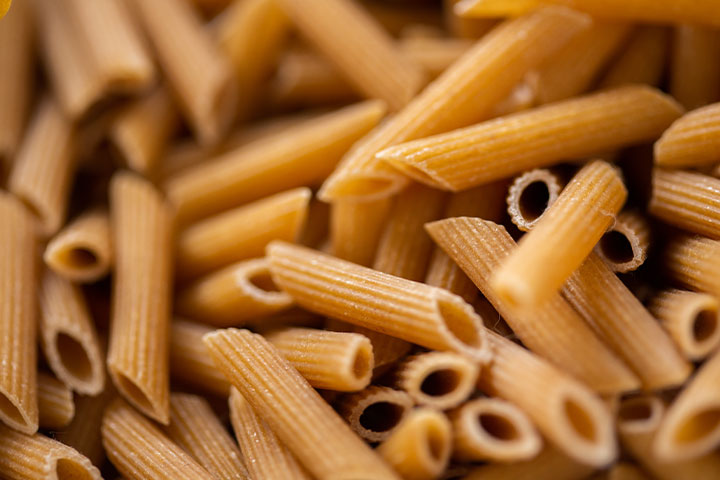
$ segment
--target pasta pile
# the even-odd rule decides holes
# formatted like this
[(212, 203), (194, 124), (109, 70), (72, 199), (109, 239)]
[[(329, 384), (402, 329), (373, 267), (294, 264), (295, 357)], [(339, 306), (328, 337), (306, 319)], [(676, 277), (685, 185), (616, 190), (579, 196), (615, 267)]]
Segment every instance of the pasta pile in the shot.
[(485, 480), (720, 479), (720, 7), (712, 0), (15, 0), (0, 24), (0, 477), (10, 479)]

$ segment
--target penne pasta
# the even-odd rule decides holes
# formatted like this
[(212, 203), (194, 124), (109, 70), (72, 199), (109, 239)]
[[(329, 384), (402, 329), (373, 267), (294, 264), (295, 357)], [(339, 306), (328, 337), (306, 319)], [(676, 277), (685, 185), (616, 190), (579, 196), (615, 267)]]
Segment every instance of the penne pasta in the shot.
[(594, 250), (597, 255), (605, 261), (614, 272), (623, 273), (631, 272), (642, 266), (647, 258), (650, 242), (650, 226), (644, 216), (635, 210), (624, 210), (617, 215), (614, 223), (601, 238)]
[(335, 402), (336, 409), (354, 431), (362, 438), (372, 442), (384, 441), (402, 421), (412, 409), (414, 400), (405, 392), (384, 386), (372, 385), (359, 392), (344, 395)]
[(672, 168), (708, 166), (720, 162), (720, 144), (717, 139), (720, 131), (720, 103), (716, 103), (692, 111), (681, 117), (668, 128), (654, 146), (655, 165)]
[(298, 243), (313, 248), (321, 249), (329, 241), (330, 219), (330, 205), (314, 197), (309, 204), (307, 218)]
[(720, 241), (698, 236), (683, 234), (673, 237), (666, 246), (663, 255), (663, 267), (667, 275), (676, 283), (692, 290), (709, 293), (717, 297), (720, 296)]
[(72, 420), (75, 413), (75, 405), (73, 401), (73, 393), (64, 383), (49, 374), (39, 373), (37, 377), (37, 388), (39, 419), (40, 428), (56, 430), (67, 426)]
[(612, 62), (597, 84), (600, 89), (616, 87), (631, 84), (646, 84), (657, 87), (663, 76), (667, 54), (669, 47), (669, 32), (666, 27), (656, 26), (641, 26), (636, 29), (623, 49)]
[(523, 480), (532, 478), (534, 480), (580, 480), (585, 478), (596, 469), (583, 463), (577, 462), (553, 447), (547, 446), (536, 457), (524, 462), (506, 464), (500, 463), (488, 464), (474, 468), (463, 480)]
[(481, 320), (462, 299), (444, 290), (385, 274), (301, 247), (273, 241), (268, 247), (267, 252), (273, 279), (280, 288), (290, 294), (300, 306), (308, 310), (335, 318), (433, 349), (457, 351), (481, 361), (486, 361), (489, 355)]
[(230, 386), (224, 375), (217, 369), (215, 363), (202, 342), (202, 337), (206, 334), (212, 332), (213, 328), (175, 317), (171, 323), (169, 356), (170, 372), (173, 380), (216, 396), (227, 397)]
[(436, 37), (426, 37), (409, 37), (405, 38), (400, 41), (400, 48), (405, 55), (421, 65), (430, 77), (434, 79), (440, 75), (472, 47), (472, 42), (464, 39)]
[(534, 169), (516, 177), (508, 190), (507, 199), (507, 210), (511, 220), (521, 231), (530, 231), (549, 207), (555, 203), (564, 185), (562, 179), (549, 169)]
[(324, 183), (318, 195), (322, 200), (329, 201), (354, 198), (367, 200), (389, 196), (403, 188), (408, 180), (374, 155), (380, 151), (394, 144), (446, 131), (471, 124), (486, 117), (494, 106), (505, 97), (527, 72), (536, 67), (553, 54), (578, 32), (588, 26), (589, 19), (568, 10), (552, 8), (541, 10), (528, 16), (507, 22), (495, 28), (426, 88), (396, 116), (382, 125), (367, 137), (346, 156), (333, 174)]
[(502, 298), (491, 286), (491, 280), (500, 267), (512, 254), (515, 244), (503, 227), (488, 221), (464, 217), (435, 222), (426, 227), (431, 236), (466, 273), (528, 348), (579, 379), (595, 390), (604, 393), (615, 393), (636, 389), (639, 385), (638, 379), (620, 358), (604, 344), (584, 321), (559, 294), (554, 294), (546, 301), (531, 309), (520, 308)]
[(332, 409), (273, 347), (261, 337), (246, 330), (227, 329), (206, 335), (203, 340), (219, 368), (279, 438), (311, 473), (320, 480), (347, 478), (397, 479), (398, 478), (370, 448), (356, 436)]
[(431, 480), (436, 478), (446, 469), (450, 456), (452, 445), (452, 433), (449, 421), (442, 413), (429, 408), (419, 408), (411, 411), (398, 427), (377, 448), (378, 452), (397, 473), (407, 480)]
[(453, 459), (459, 461), (480, 461), (511, 462), (530, 460), (538, 455), (542, 447), (542, 439), (525, 413), (513, 404), (502, 399), (485, 397), (468, 401), (449, 413), (453, 431)]
[(720, 68), (716, 59), (720, 56), (720, 32), (717, 28), (720, 24), (716, 24), (714, 28), (690, 23), (677, 25), (674, 30), (673, 47), (671, 53), (669, 88), (671, 95), (675, 98), (689, 110), (695, 109), (720, 100)]
[(170, 209), (153, 185), (134, 174), (120, 171), (113, 176), (110, 187), (111, 220), (116, 257), (116, 266), (113, 285), (112, 320), (107, 361), (108, 370), (117, 389), (131, 404), (150, 417), (166, 425), (169, 420), (169, 385), (168, 346), (171, 298), (172, 219)]
[(390, 198), (379, 199), (366, 202), (344, 201), (331, 203), (330, 220), (331, 251), (334, 256), (363, 266), (369, 266), (373, 263), (381, 236), (391, 207)]
[(626, 86), (560, 102), (488, 121), (469, 127), (388, 148), (378, 153), (378, 158), (388, 162), (413, 178), (430, 185), (455, 191), (461, 190), (509, 176), (529, 169), (553, 165), (564, 159), (573, 159), (653, 139), (682, 114), (682, 107), (669, 97), (655, 89), (645, 86)]

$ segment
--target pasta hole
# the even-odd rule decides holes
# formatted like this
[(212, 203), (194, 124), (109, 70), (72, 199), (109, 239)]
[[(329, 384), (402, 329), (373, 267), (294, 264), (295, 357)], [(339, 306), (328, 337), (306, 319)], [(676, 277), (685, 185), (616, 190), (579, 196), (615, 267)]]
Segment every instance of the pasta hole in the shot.
[(600, 248), (606, 258), (614, 263), (626, 263), (632, 261), (634, 257), (634, 252), (631, 244), (627, 236), (620, 232), (616, 231), (609, 231), (600, 239)]
[(5, 394), (0, 392), (0, 411), (4, 415), (10, 420), (16, 423), (21, 425), (25, 425), (26, 421), (22, 414), (18, 408)]
[(56, 475), (58, 480), (92, 480), (93, 477), (84, 466), (73, 460), (62, 458), (57, 460), (56, 465)]
[(398, 424), (404, 415), (404, 407), (390, 402), (383, 401), (374, 403), (365, 408), (359, 419), (360, 425), (367, 430), (375, 432), (385, 432), (390, 430)]
[(84, 268), (90, 267), (96, 265), (98, 262), (98, 258), (94, 252), (87, 248), (80, 247), (76, 247), (69, 250), (67, 256), (67, 262), (77, 267)]
[(645, 421), (650, 419), (653, 415), (653, 411), (650, 405), (645, 402), (628, 402), (628, 403), (621, 405), (618, 412), (619, 419), (623, 421)]
[(501, 415), (485, 412), (487, 413), (481, 413), (478, 417), (478, 422), (481, 428), (487, 432), (490, 436), (503, 441), (510, 441), (515, 440), (520, 436), (514, 424), (506, 418)]
[(455, 303), (440, 298), (438, 302), (439, 313), (443, 318), (445, 325), (452, 334), (461, 342), (467, 345), (474, 347), (480, 346), (481, 341), (481, 337), (473, 318), (462, 308)]
[(442, 461), (446, 454), (447, 446), (447, 438), (442, 429), (434, 422), (427, 426), (428, 427), (426, 431), (426, 444), (431, 457), (438, 462)]
[(134, 401), (140, 409), (150, 412), (155, 411), (150, 401), (143, 391), (142, 392), (134, 382), (124, 375), (120, 374), (117, 377), (118, 388), (124, 392), (126, 396)]
[(692, 325), (694, 341), (701, 342), (707, 340), (714, 334), (717, 328), (717, 315), (715, 311), (711, 310), (701, 310), (695, 317)]
[(591, 442), (596, 440), (596, 430), (591, 417), (588, 414), (578, 403), (571, 399), (566, 399), (564, 402), (564, 411), (565, 415), (568, 420), (571, 427), (583, 439)]
[(536, 181), (527, 185), (522, 191), (518, 200), (518, 205), (520, 213), (526, 221), (531, 222), (536, 220), (547, 210), (550, 197), (550, 192), (547, 184), (543, 181)]
[(250, 283), (259, 289), (268, 292), (279, 292), (281, 291), (274, 282), (268, 270), (264, 270), (251, 275), (248, 279)]
[(81, 343), (71, 336), (65, 333), (59, 333), (56, 338), (55, 343), (60, 360), (63, 366), (71, 375), (84, 381), (90, 380), (93, 372), (92, 364), (85, 349)]
[(373, 359), (371, 350), (367, 346), (363, 345), (356, 351), (353, 362), (352, 371), (354, 377), (359, 379), (367, 376), (372, 367)]
[(700, 440), (716, 431), (720, 425), (720, 408), (710, 408), (690, 416), (676, 429), (674, 437), (678, 443), (688, 443)]
[(424, 394), (435, 397), (447, 395), (457, 389), (460, 382), (460, 376), (456, 371), (449, 369), (442, 369), (433, 372), (424, 379), (420, 387), (420, 389)]

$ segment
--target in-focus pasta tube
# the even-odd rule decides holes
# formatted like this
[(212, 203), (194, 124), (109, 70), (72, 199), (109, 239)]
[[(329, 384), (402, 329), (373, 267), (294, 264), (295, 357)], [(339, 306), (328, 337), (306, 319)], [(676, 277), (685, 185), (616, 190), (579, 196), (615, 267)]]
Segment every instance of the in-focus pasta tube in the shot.
[(212, 358), (202, 342), (202, 337), (206, 334), (212, 332), (213, 328), (176, 317), (171, 321), (170, 344), (170, 372), (173, 380), (196, 389), (218, 396), (227, 397), (230, 386), (224, 375), (218, 370)]
[(720, 103), (716, 103), (691, 111), (677, 120), (665, 131), (660, 139), (654, 144), (654, 153), (655, 163), (659, 166), (674, 168), (701, 166), (711, 165), (720, 162), (720, 142), (717, 137), (720, 133)]
[(696, 291), (707, 292), (720, 298), (720, 241), (700, 236), (681, 234), (672, 238), (666, 246), (662, 256), (663, 260), (662, 264), (665, 272), (670, 278), (679, 284)]
[(645, 262), (650, 244), (650, 227), (644, 215), (634, 210), (621, 211), (616, 217), (614, 223), (610, 228), (601, 238), (594, 250), (597, 255), (603, 259), (614, 272), (625, 273), (636, 270)]
[(46, 429), (57, 430), (67, 426), (72, 420), (75, 413), (75, 405), (73, 401), (73, 393), (65, 384), (51, 375), (40, 372), (37, 377), (37, 390), (38, 400), (39, 422), (40, 427)]
[(556, 201), (564, 183), (560, 177), (548, 169), (534, 169), (516, 177), (508, 190), (507, 199), (507, 208), (511, 221), (522, 231), (530, 231), (549, 207)]
[(405, 392), (383, 386), (373, 385), (359, 392), (343, 395), (335, 403), (336, 409), (358, 435), (367, 440), (373, 442), (381, 441), (387, 438), (406, 416), (413, 406), (413, 399)]
[(717, 23), (714, 28), (696, 24), (701, 22), (690, 22), (686, 24), (680, 24), (675, 27), (670, 63), (669, 89), (671, 94), (689, 110), (695, 109), (720, 100), (720, 66), (716, 60), (720, 55), (720, 32)]

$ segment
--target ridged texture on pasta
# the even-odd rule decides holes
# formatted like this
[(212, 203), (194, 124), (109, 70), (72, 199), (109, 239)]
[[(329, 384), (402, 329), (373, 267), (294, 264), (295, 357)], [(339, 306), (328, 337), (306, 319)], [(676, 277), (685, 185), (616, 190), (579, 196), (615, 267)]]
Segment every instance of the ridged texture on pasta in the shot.
[(635, 85), (622, 87), (568, 100), (491, 120), (473, 126), (391, 147), (379, 153), (378, 157), (389, 162), (413, 178), (440, 188), (458, 191), (534, 168), (549, 166), (566, 159), (573, 159), (657, 138), (668, 126), (682, 114), (682, 107), (670, 97), (651, 87)]
[(110, 187), (111, 220), (116, 258), (116, 265), (113, 286), (112, 318), (107, 363), (110, 374), (120, 393), (145, 414), (165, 425), (169, 420), (169, 375), (168, 356), (172, 277), (172, 253), (173, 239), (171, 211), (160, 194), (149, 182), (132, 173), (118, 172), (113, 176)]
[(367, 137), (348, 154), (319, 192), (320, 198), (326, 201), (355, 197), (370, 199), (390, 196), (407, 184), (407, 179), (374, 155), (390, 145), (466, 126), (487, 117), (494, 105), (507, 96), (527, 72), (536, 67), (553, 54), (579, 31), (588, 26), (589, 18), (564, 9), (551, 8), (541, 10), (528, 16), (506, 22), (488, 34), (418, 95), (398, 114)]
[(517, 176), (510, 187), (507, 196), (507, 210), (511, 220), (521, 231), (530, 231), (537, 223), (543, 214), (557, 199), (565, 183), (558, 175), (547, 169), (535, 169)]
[(341, 396), (335, 403), (336, 409), (358, 435), (371, 442), (377, 442), (386, 439), (401, 422), (411, 410), (413, 406), (413, 399), (405, 392), (384, 386), (372, 385), (361, 391)]
[(312, 194), (309, 188), (302, 187), (256, 201), (195, 223), (178, 233), (177, 243), (176, 266), (178, 276), (186, 279), (206, 273), (241, 260), (262, 256), (266, 245), (273, 240), (282, 240), (293, 242), (297, 240), (307, 218), (308, 208)]
[(244, 465), (240, 451), (205, 399), (196, 395), (173, 393), (170, 400), (170, 423), (165, 429), (168, 436), (189, 454), (217, 480), (248, 479), (248, 473)]
[(598, 83), (598, 88), (609, 88), (631, 84), (647, 84), (653, 86), (657, 86), (661, 80), (664, 72), (666, 57), (670, 45), (668, 28), (661, 26), (641, 26), (636, 28), (630, 39), (606, 71)]
[(360, 478), (371, 478), (379, 480), (399, 478), (382, 461), (348, 426), (286, 360), (263, 338), (246, 330), (227, 329), (206, 335), (204, 341), (219, 368), (250, 404), (255, 411), (271, 428), (308, 470), (320, 480), (336, 480)]
[(373, 263), (382, 232), (392, 203), (388, 197), (383, 199), (359, 202), (351, 201), (334, 202), (331, 204), (330, 227), (331, 253), (337, 257), (364, 266), (369, 266)]
[(293, 297), (300, 306), (309, 310), (433, 349), (458, 351), (481, 361), (489, 360), (489, 353), (481, 318), (459, 297), (439, 288), (414, 282), (356, 265), (306, 248), (274, 241), (267, 249), (272, 274), (276, 284)]
[(499, 463), (484, 465), (474, 469), (462, 480), (580, 480), (585, 478), (593, 472), (596, 468), (578, 462), (551, 446), (546, 446), (539, 455), (527, 461), (507, 464)]
[(56, 430), (67, 426), (72, 420), (75, 413), (75, 405), (73, 401), (73, 393), (64, 383), (49, 374), (43, 373), (39, 373), (37, 379), (37, 387), (39, 418), (39, 424), (41, 428)]
[(720, 162), (720, 103), (716, 103), (691, 111), (676, 121), (665, 131), (660, 139), (654, 145), (655, 162), (657, 165), (675, 168), (711, 165)]
[(682, 234), (677, 236), (670, 240), (664, 251), (662, 264), (668, 276), (681, 285), (696, 291), (706, 292), (720, 297), (720, 241), (700, 236)]
[(250, 405), (235, 388), (231, 388), (229, 400), (230, 418), (239, 445), (246, 463), (250, 478), (254, 480), (265, 479), (285, 479), (310, 480), (310, 476), (284, 444), (276, 436), (265, 421), (255, 413)]
[(38, 415), (36, 377), (37, 366), (36, 327), (37, 316), (36, 309), (37, 280), (36, 269), (36, 241), (34, 220), (29, 212), (17, 199), (6, 193), (0, 193), (0, 246), (0, 329), (0, 375), (0, 420), (11, 427), (24, 433), (31, 434), (38, 429)]
[(462, 217), (440, 221), (428, 225), (427, 229), (433, 238), (458, 264), (465, 271), (527, 347), (600, 392), (620, 392), (634, 389), (639, 386), (638, 380), (629, 368), (602, 342), (585, 322), (559, 294), (552, 295), (550, 299), (532, 309), (519, 308), (501, 298), (489, 284), (493, 275), (516, 248), (513, 240), (503, 227), (489, 221)]
[(213, 331), (213, 328), (175, 317), (171, 323), (170, 344), (170, 368), (172, 379), (196, 389), (219, 396), (227, 397), (230, 387), (229, 383), (223, 374), (217, 368), (213, 360), (202, 341), (204, 335)]
[(703, 26), (701, 22), (689, 22), (675, 27), (670, 65), (669, 88), (672, 95), (689, 110), (695, 109), (720, 100), (720, 64), (716, 61), (720, 54), (720, 32), (717, 27), (720, 26), (720, 22), (716, 23), (714, 28)]
[(47, 244), (43, 257), (45, 264), (57, 274), (71, 281), (83, 283), (97, 280), (108, 273), (113, 262), (113, 251), (111, 243), (110, 225), (107, 211), (100, 209), (92, 209), (80, 215), (55, 235)]
[(617, 215), (614, 223), (603, 236), (595, 247), (595, 253), (607, 263), (613, 272), (626, 273), (635, 270), (645, 263), (648, 253), (651, 232), (649, 224), (644, 215), (635, 210), (624, 210)]
[(354, 391), (361, 390), (369, 384), (374, 366), (373, 349), (368, 337), (355, 333), (327, 331), (301, 328), (286, 328), (266, 334), (267, 340), (271, 342), (284, 358), (286, 358), (313, 387), (337, 391)]
[(201, 218), (241, 204), (292, 188), (320, 182), (334, 169), (340, 158), (356, 141), (376, 125), (385, 113), (385, 105), (379, 101), (367, 101), (307, 121), (287, 129), (281, 135), (262, 138), (239, 148), (220, 155), (198, 165), (181, 171), (166, 180), (164, 187), (170, 201), (176, 208), (177, 222), (184, 223)]
[(215, 480), (215, 478), (178, 445), (169, 439), (156, 425), (136, 411), (124, 401), (117, 398), (105, 411), (102, 423), (102, 442), (109, 459), (121, 474), (129, 480), (158, 480), (170, 478), (181, 480)]

